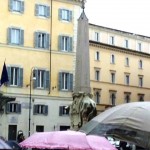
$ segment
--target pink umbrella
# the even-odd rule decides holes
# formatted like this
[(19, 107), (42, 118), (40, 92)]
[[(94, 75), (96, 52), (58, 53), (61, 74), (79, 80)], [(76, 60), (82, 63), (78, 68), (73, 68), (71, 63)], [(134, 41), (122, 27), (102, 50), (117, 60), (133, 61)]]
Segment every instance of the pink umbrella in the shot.
[(86, 134), (81, 132), (73, 131), (56, 131), (52, 132), (41, 132), (35, 133), (19, 144), (23, 147), (28, 148), (51, 149), (60, 149), (77, 150), (117, 150), (106, 138), (97, 136), (86, 136)]

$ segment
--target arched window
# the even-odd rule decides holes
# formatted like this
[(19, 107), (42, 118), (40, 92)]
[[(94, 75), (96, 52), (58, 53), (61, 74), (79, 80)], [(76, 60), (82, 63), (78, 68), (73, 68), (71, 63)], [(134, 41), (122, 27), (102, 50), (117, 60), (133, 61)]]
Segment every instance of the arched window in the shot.
[(111, 63), (114, 64), (115, 62), (115, 57), (112, 53), (111, 58)]
[(128, 66), (129, 66), (129, 58), (127, 56), (125, 60), (125, 65)]
[(142, 69), (143, 68), (143, 64), (142, 60), (139, 60), (139, 68)]

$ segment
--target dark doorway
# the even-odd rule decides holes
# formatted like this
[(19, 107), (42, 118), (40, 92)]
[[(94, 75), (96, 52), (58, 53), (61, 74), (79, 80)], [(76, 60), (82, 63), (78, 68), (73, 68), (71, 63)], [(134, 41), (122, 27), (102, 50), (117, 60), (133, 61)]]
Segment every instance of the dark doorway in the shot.
[(17, 125), (9, 125), (8, 128), (8, 140), (16, 140), (17, 138)]
[(60, 131), (65, 131), (71, 128), (69, 127), (71, 126), (60, 126)]
[(44, 132), (44, 126), (37, 125), (36, 128), (36, 132)]

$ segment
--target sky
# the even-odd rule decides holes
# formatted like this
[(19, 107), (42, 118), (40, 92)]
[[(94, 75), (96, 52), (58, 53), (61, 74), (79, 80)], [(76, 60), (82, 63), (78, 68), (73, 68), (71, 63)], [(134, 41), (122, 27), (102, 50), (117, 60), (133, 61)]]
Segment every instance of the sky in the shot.
[(85, 9), (86, 15), (88, 18), (90, 23), (98, 25), (115, 29), (133, 33), (142, 35), (150, 37), (150, 0), (86, 0)]

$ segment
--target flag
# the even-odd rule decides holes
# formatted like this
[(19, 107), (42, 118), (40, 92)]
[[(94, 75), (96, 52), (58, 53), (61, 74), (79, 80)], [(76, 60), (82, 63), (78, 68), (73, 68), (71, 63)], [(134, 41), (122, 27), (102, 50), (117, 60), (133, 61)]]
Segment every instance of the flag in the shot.
[(2, 86), (2, 84), (3, 84), (9, 81), (8, 76), (7, 69), (6, 68), (5, 61), (3, 67), (3, 68), (1, 76), (1, 84), (0, 86)]

